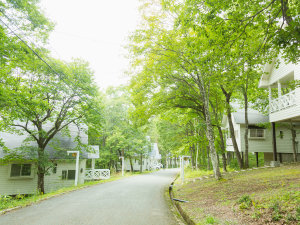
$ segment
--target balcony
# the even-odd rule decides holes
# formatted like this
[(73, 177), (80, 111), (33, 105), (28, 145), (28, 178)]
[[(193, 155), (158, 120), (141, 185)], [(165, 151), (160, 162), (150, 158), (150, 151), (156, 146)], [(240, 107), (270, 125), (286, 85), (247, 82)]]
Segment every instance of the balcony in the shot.
[(110, 170), (108, 169), (90, 169), (85, 171), (85, 180), (92, 180), (109, 179), (110, 177)]
[(296, 90), (295, 90), (291, 92), (281, 96), (281, 97), (274, 99), (270, 101), (270, 113), (272, 113), (283, 110), (296, 105)]

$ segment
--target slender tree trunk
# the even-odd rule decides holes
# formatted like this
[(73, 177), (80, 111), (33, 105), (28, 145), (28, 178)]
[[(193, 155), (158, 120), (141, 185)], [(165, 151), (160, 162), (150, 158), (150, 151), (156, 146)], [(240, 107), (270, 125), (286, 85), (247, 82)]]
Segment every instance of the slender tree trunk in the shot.
[(37, 169), (38, 167), (37, 174), (38, 178), (37, 185), (37, 189), (39, 194), (45, 194), (44, 183), (45, 168), (44, 165), (44, 151), (43, 147), (39, 147), (38, 154), (38, 158)]
[(296, 132), (293, 125), (292, 120), (290, 123), (290, 127), (292, 136), (292, 140), (293, 156), (294, 162), (297, 162), (297, 158), (296, 145)]
[(207, 146), (207, 170), (208, 170), (212, 169), (210, 167), (210, 159), (209, 150), (209, 146)]
[(143, 155), (141, 152), (140, 157), (140, 173), (144, 172), (143, 171), (143, 163), (142, 165), (143, 161)]
[(223, 168), (224, 172), (227, 172), (226, 154), (224, 153), (226, 152), (224, 138), (223, 132), (220, 126), (218, 126), (218, 130), (220, 138), (220, 141), (222, 153), (222, 160)]
[(129, 159), (130, 163), (131, 173), (133, 172), (133, 167), (132, 158), (129, 154)]
[(245, 89), (243, 94), (244, 96), (245, 112), (245, 132), (244, 136), (245, 146), (245, 168), (248, 168), (249, 166), (248, 151), (249, 153), (249, 145), (248, 134), (249, 130), (248, 127), (249, 129), (248, 114), (248, 104), (247, 87), (247, 83), (246, 85), (246, 89)]
[(199, 145), (197, 141), (196, 148), (196, 163), (195, 161), (196, 170), (198, 170), (198, 161), (199, 149)]
[(233, 124), (232, 120), (232, 116), (231, 112), (230, 103), (231, 93), (227, 93), (223, 87), (221, 87), (222, 91), (226, 98), (226, 107), (228, 120), (230, 131), (232, 141), (234, 149), (234, 151), (236, 155), (239, 166), (242, 170), (243, 166), (243, 163), (238, 147), (236, 140)]

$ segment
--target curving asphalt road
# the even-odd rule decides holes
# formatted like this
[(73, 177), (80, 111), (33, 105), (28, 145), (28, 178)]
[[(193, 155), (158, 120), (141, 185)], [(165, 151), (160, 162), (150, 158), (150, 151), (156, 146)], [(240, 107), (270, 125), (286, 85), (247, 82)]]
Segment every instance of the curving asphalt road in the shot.
[(164, 191), (166, 186), (170, 184), (178, 171), (177, 169), (171, 169), (167, 170), (162, 170), (154, 173), (136, 176), (94, 186), (49, 199), (34, 205), (5, 214), (0, 216), (0, 225), (18, 225), (22, 224), (31, 225), (125, 225), (175, 225), (177, 223), (173, 215), (170, 211), (164, 197)]

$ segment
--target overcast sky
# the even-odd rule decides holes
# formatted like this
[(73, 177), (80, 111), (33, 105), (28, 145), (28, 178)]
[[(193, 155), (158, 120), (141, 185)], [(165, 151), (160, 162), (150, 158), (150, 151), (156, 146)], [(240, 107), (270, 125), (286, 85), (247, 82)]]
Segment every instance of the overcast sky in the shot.
[(95, 74), (95, 79), (99, 87), (103, 90), (109, 86), (116, 86), (125, 83), (127, 79), (124, 73), (128, 66), (128, 61), (124, 56), (126, 52), (123, 47), (127, 42), (128, 35), (136, 28), (139, 20), (138, 6), (139, 6), (138, 0), (41, 0), (41, 6), (48, 17), (56, 23), (55, 29), (50, 36), (50, 48), (53, 52), (53, 56), (64, 60), (68, 60), (79, 57), (88, 61)]

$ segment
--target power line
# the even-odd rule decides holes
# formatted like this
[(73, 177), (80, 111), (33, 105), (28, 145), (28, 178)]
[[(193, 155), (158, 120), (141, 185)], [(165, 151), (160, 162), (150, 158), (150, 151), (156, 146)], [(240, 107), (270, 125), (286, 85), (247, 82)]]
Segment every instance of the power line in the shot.
[[(89, 104), (86, 100), (82, 99), (82, 97), (76, 93), (76, 91), (71, 87), (69, 85), (61, 75), (60, 73), (56, 72), (56, 70), (44, 59), (32, 48), (17, 34), (15, 33), (13, 29), (11, 29), (0, 17), (0, 20), (11, 32), (13, 34), (28, 48), (35, 54), (38, 58), (39, 59), (51, 69), (55, 74), (59, 76), (62, 81), (70, 88), (74, 91), (74, 93), (78, 95), (78, 97), (82, 100), (92, 109), (97, 113), (100, 115), (101, 115), (98, 110), (97, 110)], [(10, 21), (12, 20), (0, 9), (0, 12)], [(67, 80), (74, 86), (79, 88), (81, 88), (76, 85), (69, 79)], [(35, 45), (31, 40), (31, 42), (35, 47)], [(65, 74), (64, 75), (67, 77)], [(19, 27), (18, 29), (20, 29)], [(68, 68), (68, 65), (67, 66)]]

